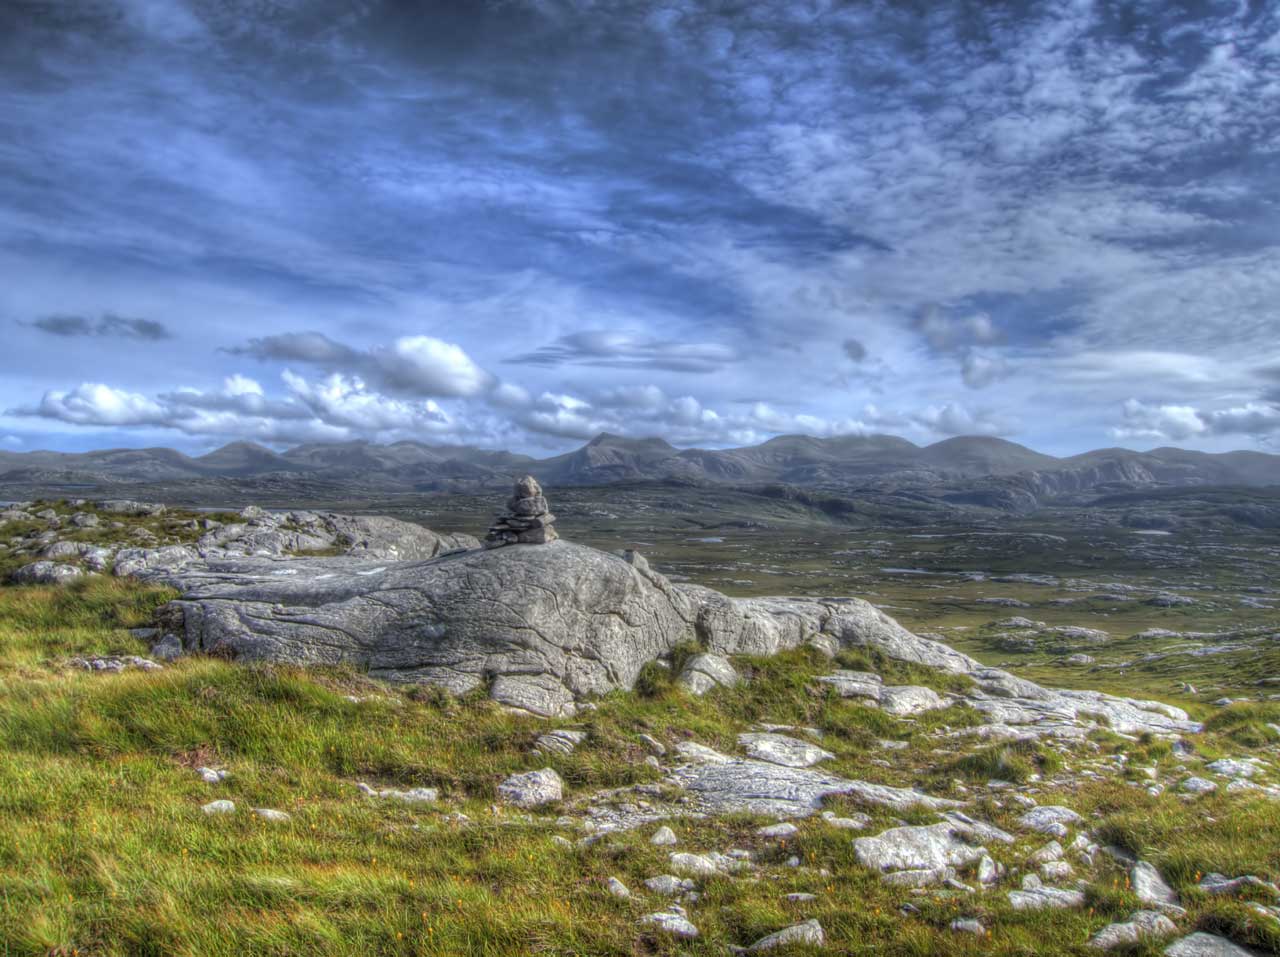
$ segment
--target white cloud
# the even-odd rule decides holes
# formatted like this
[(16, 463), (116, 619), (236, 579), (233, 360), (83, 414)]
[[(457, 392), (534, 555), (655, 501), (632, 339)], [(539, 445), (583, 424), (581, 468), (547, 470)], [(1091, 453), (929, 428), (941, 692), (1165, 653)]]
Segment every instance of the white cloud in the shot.
[(1163, 439), (1178, 441), (1201, 436), (1241, 434), (1261, 437), (1280, 432), (1280, 407), (1272, 404), (1256, 402), (1214, 410), (1206, 411), (1187, 405), (1163, 404), (1149, 404), (1130, 398), (1122, 406), (1123, 422), (1112, 429), (1112, 434), (1120, 438)]
[(459, 345), (423, 335), (398, 338), (390, 348), (373, 350), (372, 356), (385, 385), (393, 389), (419, 395), (438, 396), (474, 396), (486, 391), (494, 384), (494, 378), (479, 367)]
[(140, 394), (117, 389), (101, 383), (83, 383), (68, 391), (51, 390), (45, 393), (34, 414), (75, 424), (127, 426), (162, 424), (165, 415), (164, 407)]

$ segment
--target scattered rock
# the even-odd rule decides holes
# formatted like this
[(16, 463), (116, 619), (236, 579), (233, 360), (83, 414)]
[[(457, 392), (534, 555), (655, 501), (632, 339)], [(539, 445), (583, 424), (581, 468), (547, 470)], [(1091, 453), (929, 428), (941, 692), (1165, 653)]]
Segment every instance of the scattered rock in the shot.
[(791, 926), (760, 939), (748, 947), (749, 952), (758, 952), (771, 950), (781, 947), (793, 945), (820, 946), (825, 943), (825, 935), (819, 922), (815, 918)]
[(1067, 807), (1056, 805), (1044, 805), (1035, 807), (1021, 815), (1017, 820), (1020, 827), (1057, 836), (1065, 836), (1068, 825), (1075, 825), (1082, 822), (1080, 815)]
[(720, 871), (720, 867), (717, 861), (708, 855), (702, 855), (686, 852), (673, 852), (669, 858), (672, 868), (679, 873), (702, 877), (714, 875)]
[(883, 686), (881, 677), (875, 673), (844, 670), (827, 675), (819, 676), (818, 681), (834, 687), (839, 695), (844, 698), (860, 697), (879, 701)]
[(1256, 951), (1242, 947), (1222, 937), (1204, 932), (1196, 932), (1175, 942), (1164, 950), (1165, 957), (1261, 957)]
[(976, 862), (987, 853), (986, 848), (970, 843), (965, 834), (952, 823), (921, 826), (906, 826), (889, 829), (875, 836), (854, 839), (855, 855), (863, 866), (880, 871), (936, 871), (949, 866), (961, 866)]
[(694, 656), (688, 660), (677, 679), (678, 683), (691, 693), (700, 696), (718, 686), (733, 687), (739, 682), (740, 677), (727, 658), (721, 655), (705, 653)]
[(656, 830), (650, 839), (650, 843), (657, 846), (675, 846), (678, 842), (678, 838), (669, 826), (663, 825)]
[(1257, 773), (1257, 767), (1250, 762), (1227, 758), (1222, 758), (1205, 765), (1205, 769), (1217, 775), (1234, 778), (1249, 778)]
[(821, 761), (834, 759), (835, 755), (817, 746), (801, 740), (774, 733), (746, 733), (738, 735), (738, 743), (747, 752), (750, 757), (788, 767), (800, 768), (809, 767)]
[(118, 673), (128, 669), (135, 669), (149, 672), (162, 670), (163, 666), (152, 660), (137, 656), (101, 656), (88, 658), (76, 657), (69, 659), (68, 665), (85, 671)]
[(1224, 875), (1214, 872), (1205, 875), (1197, 885), (1200, 890), (1213, 896), (1233, 895), (1246, 888), (1254, 888), (1266, 891), (1280, 899), (1280, 887), (1253, 875), (1247, 875), (1234, 878), (1228, 878)]
[(686, 916), (681, 913), (669, 912), (660, 912), (646, 915), (639, 919), (641, 923), (653, 925), (656, 929), (681, 939), (693, 939), (698, 937), (699, 933), (698, 928), (688, 920)]
[(266, 808), (253, 808), (252, 812), (259, 817), (270, 822), (277, 823), (286, 823), (291, 822), (292, 818), (288, 813), (276, 809)]
[(1099, 931), (1089, 942), (1089, 946), (1096, 949), (1110, 950), (1115, 948), (1134, 945), (1145, 939), (1168, 937), (1177, 933), (1177, 926), (1167, 917), (1158, 911), (1142, 910), (1131, 914), (1127, 922), (1111, 924)]
[(948, 704), (935, 692), (929, 688), (921, 686), (884, 686), (881, 690), (879, 701), (881, 709), (890, 714), (904, 716), (919, 714), (927, 711), (945, 708)]
[(12, 573), (11, 580), (16, 584), (61, 585), (82, 577), (84, 572), (77, 566), (42, 560), (22, 566)]
[(1197, 776), (1191, 776), (1180, 783), (1180, 790), (1185, 793), (1198, 795), (1208, 793), (1217, 789), (1217, 784), (1204, 778)]
[(870, 826), (872, 820), (868, 814), (854, 813), (847, 816), (838, 816), (832, 811), (823, 811), (821, 817), (828, 824), (839, 829), (856, 830), (863, 830)]
[(534, 750), (545, 753), (570, 754), (587, 736), (586, 732), (573, 730), (556, 730), (539, 736), (536, 740)]
[(668, 896), (673, 896), (694, 890), (697, 886), (693, 881), (668, 874), (663, 874), (648, 879), (644, 882), (646, 888), (652, 892)]
[(196, 771), (205, 783), (214, 784), (220, 783), (229, 776), (229, 771), (222, 769), (215, 769), (203, 766), (196, 769)]
[(625, 884), (615, 877), (610, 877), (606, 883), (606, 889), (612, 896), (620, 898), (629, 898), (632, 894)]
[(799, 828), (791, 822), (783, 822), (777, 824), (760, 827), (755, 832), (758, 836), (770, 839), (787, 839), (793, 837), (799, 833)]
[(439, 799), (438, 789), (422, 787), (407, 790), (389, 789), (376, 789), (361, 781), (356, 787), (365, 795), (382, 799), (395, 800), (407, 803), (436, 803)]
[(951, 930), (959, 932), (968, 933), (978, 936), (983, 936), (986, 932), (985, 928), (979, 920), (970, 918), (952, 920), (949, 926)]
[(563, 782), (555, 770), (550, 768), (537, 770), (510, 776), (498, 786), (498, 795), (500, 799), (520, 807), (531, 808), (538, 807), (561, 800), (563, 796)]
[(1138, 861), (1129, 872), (1133, 893), (1142, 901), (1167, 912), (1178, 913), (1184, 912), (1180, 906), (1178, 896), (1165, 881), (1157, 869), (1148, 862)]
[(232, 801), (224, 799), (212, 801), (206, 804), (202, 805), (201, 810), (207, 815), (217, 815), (234, 813), (235, 809), (235, 805)]

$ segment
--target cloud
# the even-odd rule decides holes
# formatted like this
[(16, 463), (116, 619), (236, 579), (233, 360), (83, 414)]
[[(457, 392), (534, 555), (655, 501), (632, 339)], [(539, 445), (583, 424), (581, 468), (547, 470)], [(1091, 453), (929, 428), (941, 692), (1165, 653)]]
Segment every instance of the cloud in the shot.
[(988, 344), (998, 340), (998, 334), (992, 318), (984, 312), (961, 316), (950, 316), (935, 305), (930, 305), (922, 310), (915, 320), (915, 327), (924, 338), (931, 349), (939, 353), (957, 352), (975, 344)]
[(58, 314), (38, 318), (29, 323), (33, 327), (48, 334), (64, 337), (105, 336), (157, 341), (170, 338), (171, 334), (165, 325), (158, 321), (140, 318), (132, 318), (106, 313), (94, 322), (81, 315)]
[(848, 338), (843, 341), (842, 347), (847, 357), (854, 362), (861, 362), (867, 358), (868, 354), (866, 347), (862, 342), (854, 338)]
[(266, 360), (289, 361), (313, 364), (332, 372), (361, 376), (390, 391), (418, 396), (458, 397), (479, 395), (495, 387), (498, 381), (478, 365), (461, 346), (424, 335), (400, 337), (389, 345), (362, 351), (336, 341), (319, 332), (301, 332), (257, 338), (229, 350), (230, 354)]
[(1000, 356), (993, 356), (969, 349), (963, 356), (961, 367), (962, 378), (966, 386), (972, 389), (982, 389), (1011, 374), (1013, 370), (1007, 360)]
[(997, 414), (986, 411), (972, 411), (957, 403), (946, 403), (940, 406), (931, 406), (911, 416), (916, 423), (936, 433), (949, 436), (966, 435), (983, 435), (1002, 436), (1015, 432), (1015, 425)]
[(647, 338), (630, 333), (605, 330), (585, 330), (560, 337), (553, 343), (530, 352), (505, 359), (507, 363), (546, 366), (556, 366), (568, 363), (614, 368), (650, 369), (695, 373), (712, 373), (741, 358), (734, 349), (720, 344), (670, 341)]
[(0, 440), (0, 444), (2, 444), (14, 448), (20, 448), (25, 444), (20, 437), (13, 435), (5, 435)]
[(99, 383), (84, 383), (67, 391), (53, 390), (45, 393), (35, 410), (10, 410), (10, 414), (34, 415), (80, 425), (100, 425), (123, 426), (159, 425), (164, 423), (165, 411), (162, 405), (140, 394), (118, 389)]
[(1280, 406), (1268, 403), (1248, 402), (1242, 405), (1207, 411), (1187, 405), (1169, 404), (1149, 404), (1130, 398), (1122, 406), (1122, 423), (1112, 429), (1112, 434), (1118, 438), (1161, 439), (1180, 441), (1206, 435), (1227, 435), (1240, 434), (1263, 437), (1280, 432)]

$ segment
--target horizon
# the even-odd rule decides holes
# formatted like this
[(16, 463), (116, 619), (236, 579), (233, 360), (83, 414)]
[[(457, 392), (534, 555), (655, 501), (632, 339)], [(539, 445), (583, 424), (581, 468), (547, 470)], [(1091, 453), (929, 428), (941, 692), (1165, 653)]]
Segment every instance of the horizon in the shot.
[[(197, 459), (236, 446), (248, 446), (282, 456), (298, 448), (317, 445), (364, 445), (387, 446), (398, 444), (416, 444), (431, 448), (464, 448), (484, 452), (524, 454), (538, 461), (571, 453), (606, 438), (638, 443), (655, 440), (666, 442), (677, 452), (689, 450), (730, 451), (749, 448), (779, 439), (806, 438), (822, 441), (854, 438), (877, 439), (890, 438), (908, 442), (919, 449), (966, 440), (989, 440), (1013, 445), (1040, 454), (1063, 460), (1086, 454), (1113, 451), (1124, 451), (1147, 455), (1169, 450), (1203, 452), (1174, 445), (1152, 446), (1144, 448), (1118, 445), (1086, 449), (1060, 454), (1047, 453), (1028, 445), (999, 436), (973, 435), (950, 436), (923, 443), (916, 443), (904, 437), (890, 433), (873, 433), (820, 436), (803, 433), (783, 433), (771, 436), (754, 445), (682, 445), (669, 442), (661, 436), (647, 435), (626, 436), (614, 433), (602, 432), (591, 438), (542, 455), (516, 452), (508, 448), (460, 445), (456, 443), (434, 443), (413, 438), (402, 438), (386, 441), (362, 438), (328, 441), (293, 443), (268, 443), (247, 439), (235, 439), (208, 447), (184, 449), (169, 445), (123, 445), (75, 450), (40, 448), (26, 450), (0, 449), (0, 453), (21, 454), (86, 454), (122, 451), (145, 451), (154, 450), (173, 451)], [(1263, 449), (1230, 448), (1205, 452), (1211, 455), (1246, 453), (1274, 455), (1278, 453)]]
[(164, 447), (199, 455), (239, 440), (277, 449), (310, 442), (406, 440), (555, 456), (604, 431), (691, 448), (745, 448), (781, 435), (893, 435), (923, 446), (961, 435), (996, 436), (1058, 458), (1106, 448), (1280, 452), (1280, 240), (1274, 146), (1280, 132), (1280, 7), (1210, 3), (1190, 12), (1154, 3), (1125, 15), (1090, 2), (959, 5), (758, 3), (735, 9), (696, 0), (585, 6), (564, 1), (402, 5), (390, 1), (100, 0), (94, 3), (11, 5), (0, 11), (0, 103), (7, 121), (0, 158), (0, 267), (12, 280), (0, 288), (0, 450), (15, 452)]

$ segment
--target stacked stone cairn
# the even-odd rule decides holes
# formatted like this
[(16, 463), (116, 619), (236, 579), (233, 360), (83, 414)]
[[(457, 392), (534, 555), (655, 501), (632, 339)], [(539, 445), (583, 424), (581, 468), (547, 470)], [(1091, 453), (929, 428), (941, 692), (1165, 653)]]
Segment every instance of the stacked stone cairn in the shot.
[(494, 548), (514, 544), (547, 544), (559, 538), (554, 528), (555, 516), (550, 512), (548, 504), (537, 481), (532, 476), (525, 476), (515, 483), (513, 497), (507, 502), (507, 512), (498, 516), (489, 530), (484, 543), (486, 548)]

